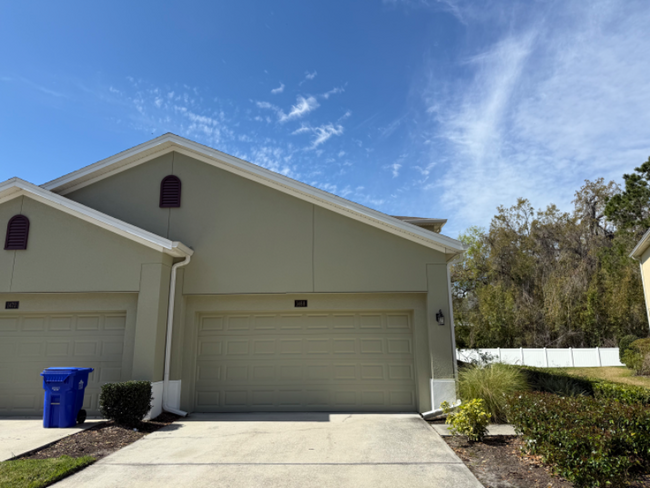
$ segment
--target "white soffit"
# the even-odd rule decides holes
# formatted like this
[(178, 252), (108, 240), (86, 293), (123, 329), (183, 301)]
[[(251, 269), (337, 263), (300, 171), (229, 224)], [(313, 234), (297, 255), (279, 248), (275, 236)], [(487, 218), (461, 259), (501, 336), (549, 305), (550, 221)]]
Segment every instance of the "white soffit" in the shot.
[(184, 257), (193, 255), (192, 250), (180, 242), (172, 241), (97, 211), (79, 203), (56, 194), (18, 178), (12, 178), (0, 184), (0, 204), (21, 196), (25, 196), (105, 229), (158, 251), (177, 257)]
[(454, 239), (422, 229), (380, 212), (345, 199), (211, 148), (168, 132), (152, 140), (85, 167), (42, 185), (43, 189), (64, 195), (173, 151), (177, 152), (283, 192), (335, 212), (452, 256), (462, 252), (466, 249), (462, 243)]

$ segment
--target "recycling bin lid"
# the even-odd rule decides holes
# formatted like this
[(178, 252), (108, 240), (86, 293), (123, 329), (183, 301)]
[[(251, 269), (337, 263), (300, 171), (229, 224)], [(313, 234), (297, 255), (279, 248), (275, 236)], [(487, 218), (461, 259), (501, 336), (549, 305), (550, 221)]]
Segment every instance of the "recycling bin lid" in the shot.
[(86, 372), (86, 371), (90, 372), (94, 371), (94, 368), (76, 367), (49, 367), (44, 370), (40, 375), (49, 374), (59, 374), (68, 373), (70, 374), (78, 372)]
[(44, 382), (49, 383), (61, 383), (65, 382), (68, 378), (78, 372), (91, 372), (95, 370), (92, 368), (62, 367), (51, 367), (45, 369), (40, 375), (44, 377)]
[(50, 370), (46, 370), (41, 373), (41, 376), (43, 376), (43, 381), (46, 383), (62, 383), (66, 381), (70, 376), (74, 375), (74, 371), (70, 370), (61, 369), (57, 371), (52, 369)]

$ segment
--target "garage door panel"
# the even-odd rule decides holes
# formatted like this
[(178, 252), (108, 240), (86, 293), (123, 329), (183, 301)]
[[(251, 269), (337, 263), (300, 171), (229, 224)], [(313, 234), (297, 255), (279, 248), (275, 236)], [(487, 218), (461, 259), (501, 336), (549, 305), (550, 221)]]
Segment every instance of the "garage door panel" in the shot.
[[(370, 411), (411, 410), (415, 408), (415, 383), (412, 350), (412, 331), (409, 312), (377, 313), (373, 312), (287, 313), (279, 313), (204, 315), (199, 318), (194, 403), (198, 411), (287, 410), (366, 410)], [(240, 320), (251, 326), (247, 331), (226, 327), (216, 331), (214, 324), (230, 324)]]
[(76, 329), (80, 331), (96, 330), (100, 330), (100, 317), (97, 315), (83, 316), (78, 316), (77, 318)]
[(214, 356), (219, 356), (222, 354), (223, 346), (223, 341), (219, 339), (215, 339), (210, 337), (211, 338), (204, 339), (199, 342), (199, 358), (209, 360), (209, 357)]
[(18, 331), (18, 327), (19, 321), (17, 318), (0, 318), (0, 332), (3, 332)]
[(224, 317), (203, 317), (200, 324), (199, 329), (201, 332), (214, 331), (223, 331), (223, 325)]
[(126, 316), (125, 312), (97, 313), (26, 314), (0, 316), (0, 389), (3, 393), (0, 397), (0, 415), (40, 415), (43, 407), (42, 372), (45, 368), (74, 366), (91, 367), (96, 370), (90, 374), (84, 402), (87, 410), (93, 414), (97, 412), (100, 384), (122, 380), (122, 361)]

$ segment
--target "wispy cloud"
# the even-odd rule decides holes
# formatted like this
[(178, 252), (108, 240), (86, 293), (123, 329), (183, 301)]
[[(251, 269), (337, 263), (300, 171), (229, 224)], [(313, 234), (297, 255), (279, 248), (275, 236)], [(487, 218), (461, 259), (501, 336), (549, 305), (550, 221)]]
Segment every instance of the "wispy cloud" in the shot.
[(278, 111), (278, 119), (281, 123), (300, 118), (311, 112), (320, 106), (316, 99), (312, 96), (305, 98), (298, 95), (296, 104), (292, 106), (288, 114), (285, 114), (282, 110)]
[(256, 101), (255, 103), (258, 108), (271, 110), (275, 112), (280, 123), (283, 123), (301, 118), (316, 109), (320, 106), (316, 99), (312, 95), (306, 98), (298, 95), (296, 103), (291, 108), (287, 114), (282, 109), (275, 105), (265, 101)]
[[(424, 95), (431, 123), (429, 135), (423, 136), (429, 143), (430, 161), (420, 161), (416, 167), (424, 185), (440, 194), (447, 213), (455, 213), (459, 225), (486, 224), (499, 204), (511, 205), (519, 195), (530, 198), (537, 207), (553, 202), (566, 208), (583, 179), (601, 177), (616, 179), (647, 158), (649, 153), (650, 99), (650, 38), (646, 34), (650, 10), (645, 2), (631, 1), (623, 4), (601, 0), (585, 4), (581, 2), (551, 2), (555, 8), (523, 2), (534, 10), (525, 14), (523, 8), (513, 8), (512, 18), (496, 26), (504, 35), (469, 58), (458, 69), (470, 75), (453, 82), (431, 76)], [(468, 29), (478, 29), (484, 17), (465, 15), (470, 23)], [(501, 11), (490, 16), (492, 20), (501, 18)]]
[(280, 83), (280, 86), (271, 90), (271, 93), (274, 94), (279, 94), (283, 92), (285, 87), (286, 86), (282, 83)]
[(307, 81), (313, 80), (317, 75), (317, 72), (315, 71), (311, 72), (305, 72), (305, 76), (303, 80), (299, 83), (299, 87)]
[[(296, 135), (306, 133), (310, 133), (313, 137), (310, 145), (307, 149), (315, 149), (322, 144), (334, 136), (339, 136), (343, 134), (344, 130), (343, 125), (329, 123), (317, 127), (313, 127), (304, 124), (299, 128), (292, 132), (292, 135)], [(339, 153), (339, 157), (345, 155), (345, 151), (341, 151), (343, 154)]]
[(331, 123), (314, 128), (314, 132), (316, 135), (315, 139), (312, 142), (312, 149), (320, 145), (325, 142), (333, 136), (339, 136), (343, 134), (343, 127), (340, 125), (335, 125)]
[(336, 94), (341, 93), (345, 91), (343, 87), (336, 87), (320, 95), (322, 97), (326, 99), (329, 99), (330, 96)]
[(264, 101), (257, 101), (255, 102), (258, 108), (265, 109), (269, 109), (273, 110), (277, 112), (281, 110), (276, 106), (268, 102)]
[(50, 88), (34, 82), (26, 78), (22, 77), (15, 77), (3, 76), (0, 81), (9, 82), (14, 82), (19, 83), (25, 85), (42, 93), (58, 98), (68, 98), (68, 95)]

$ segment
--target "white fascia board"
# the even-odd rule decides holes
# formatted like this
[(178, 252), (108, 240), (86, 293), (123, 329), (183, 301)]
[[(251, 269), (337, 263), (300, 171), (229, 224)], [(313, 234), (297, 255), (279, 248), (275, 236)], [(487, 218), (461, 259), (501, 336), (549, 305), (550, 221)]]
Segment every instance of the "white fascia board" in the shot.
[(637, 244), (629, 255), (630, 258), (639, 259), (648, 246), (650, 239), (650, 228), (643, 236)]
[(461, 242), (443, 235), (431, 232), (362, 205), (358, 204), (243, 160), (173, 134), (167, 134), (42, 185), (44, 189), (64, 195), (172, 151), (177, 152), (275, 189), (348, 217), (375, 227), (444, 253), (453, 255), (464, 252), (465, 247)]
[(18, 178), (13, 178), (0, 184), (0, 204), (23, 195), (44, 204), (69, 214), (153, 249), (170, 255), (174, 257), (183, 257), (192, 255), (194, 251), (178, 241), (171, 241), (142, 229), (114, 218), (76, 202), (41, 188)]

